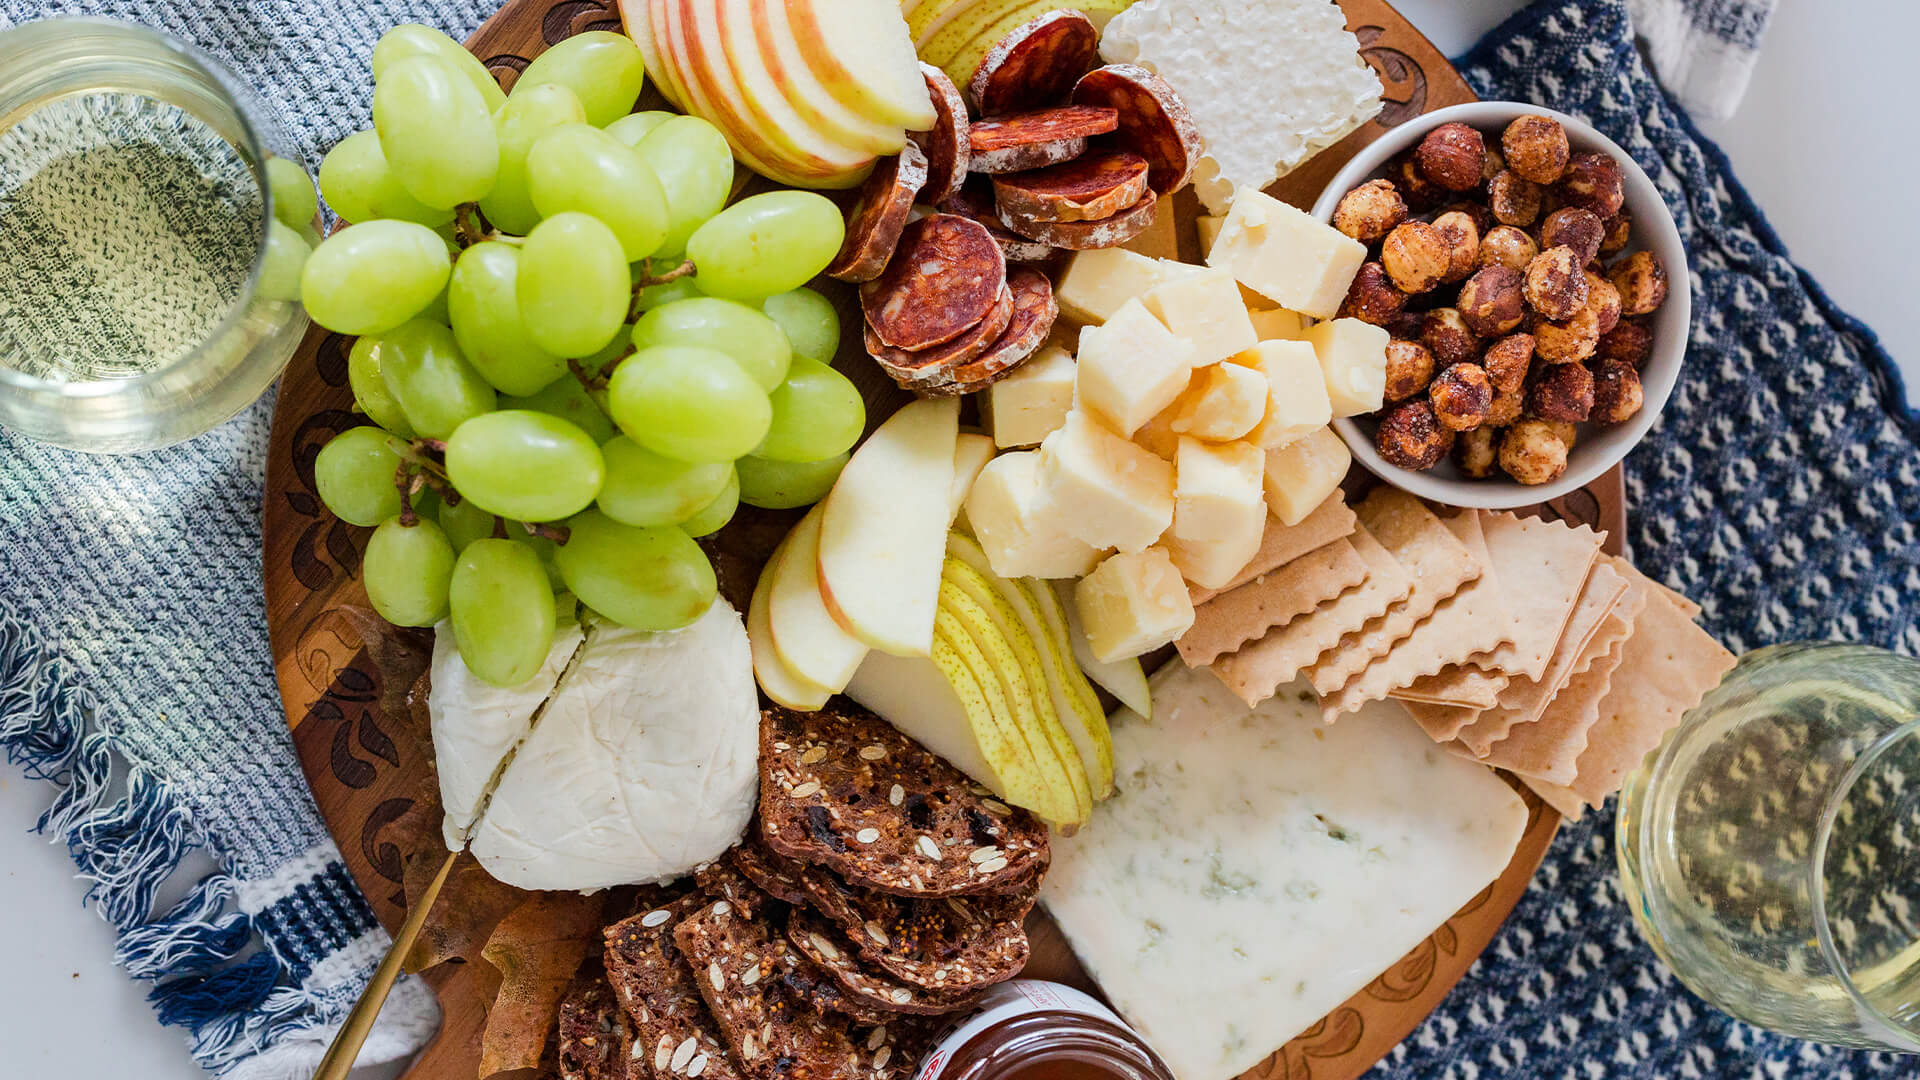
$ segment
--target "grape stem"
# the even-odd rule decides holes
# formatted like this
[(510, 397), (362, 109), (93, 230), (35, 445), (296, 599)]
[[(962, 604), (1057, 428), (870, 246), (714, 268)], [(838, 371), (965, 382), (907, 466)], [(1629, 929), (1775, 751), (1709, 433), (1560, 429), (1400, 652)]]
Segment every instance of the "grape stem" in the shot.
[(404, 528), (413, 528), (419, 524), (419, 517), (413, 506), (413, 498), (423, 487), (423, 474), (417, 472), (412, 464), (404, 461), (396, 468), (395, 485), (398, 490), (400, 499), (400, 510), (397, 521)]
[[(587, 391), (595, 391), (607, 389), (608, 384), (608, 377), (604, 373), (596, 375), (589, 371), (578, 359), (567, 359), (567, 365), (569, 370)], [(617, 360), (614, 365), (609, 366), (617, 366)]]
[(476, 202), (460, 203), (455, 209), (454, 231), (456, 241), (463, 250), (488, 238), (488, 233), (492, 231)]
[(529, 523), (523, 522), (522, 525), (529, 535), (551, 540), (558, 545), (564, 545), (569, 541), (571, 530), (568, 526), (540, 523)]
[(652, 274), (651, 259), (648, 259), (646, 270), (634, 286), (632, 299), (626, 321), (630, 323), (636, 321), (641, 313), (641, 297), (644, 290), (649, 287), (665, 284), (687, 277), (697, 275), (697, 268), (691, 259), (685, 260), (677, 266), (659, 275)]

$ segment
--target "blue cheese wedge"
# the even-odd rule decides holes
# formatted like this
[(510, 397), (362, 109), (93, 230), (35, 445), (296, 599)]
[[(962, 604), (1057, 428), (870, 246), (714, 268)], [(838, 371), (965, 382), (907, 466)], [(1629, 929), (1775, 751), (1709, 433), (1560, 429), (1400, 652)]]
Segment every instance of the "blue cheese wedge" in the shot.
[(1457, 758), (1432, 743), (1397, 704), (1372, 704), (1333, 727), (1323, 725), (1312, 695), (1299, 685), (1250, 710), (1208, 669), (1168, 663), (1153, 680), (1154, 720), (1122, 710), (1112, 721), (1118, 795), (1096, 808), (1092, 822), (1072, 838), (1054, 837), (1054, 864), (1040, 895), (1083, 963), (1125, 1018), (1147, 1038), (1181, 1080), (1226, 1080), (1248, 1070), (1376, 978), (1500, 875), (1521, 839), (1528, 814), (1519, 797), (1487, 768)]

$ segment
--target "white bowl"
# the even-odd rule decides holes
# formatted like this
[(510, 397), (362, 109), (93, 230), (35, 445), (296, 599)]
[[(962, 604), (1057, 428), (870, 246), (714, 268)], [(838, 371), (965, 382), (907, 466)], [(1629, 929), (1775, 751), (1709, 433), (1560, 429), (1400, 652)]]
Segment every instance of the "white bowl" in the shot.
[(1476, 102), (1449, 107), (1406, 121), (1360, 151), (1323, 191), (1312, 211), (1321, 222), (1331, 222), (1337, 202), (1348, 190), (1383, 173), (1390, 160), (1417, 144), (1429, 131), (1448, 122), (1461, 122), (1480, 130), (1493, 146), (1509, 122), (1525, 114), (1555, 117), (1565, 127), (1573, 151), (1602, 151), (1620, 164), (1624, 177), (1625, 208), (1634, 221), (1629, 251), (1649, 250), (1667, 267), (1670, 283), (1669, 299), (1651, 316), (1652, 351), (1640, 370), (1644, 395), (1642, 410), (1622, 425), (1582, 424), (1565, 473), (1550, 484), (1526, 485), (1504, 478), (1473, 479), (1462, 475), (1449, 457), (1428, 471), (1411, 471), (1386, 462), (1375, 448), (1376, 423), (1370, 416), (1336, 420), (1334, 425), (1356, 459), (1384, 481), (1422, 498), (1454, 506), (1501, 509), (1530, 506), (1579, 490), (1622, 460), (1649, 430), (1670, 396), (1683, 362), (1690, 330), (1691, 290), (1686, 250), (1672, 217), (1652, 180), (1622, 148), (1585, 122), (1551, 109), (1517, 102)]

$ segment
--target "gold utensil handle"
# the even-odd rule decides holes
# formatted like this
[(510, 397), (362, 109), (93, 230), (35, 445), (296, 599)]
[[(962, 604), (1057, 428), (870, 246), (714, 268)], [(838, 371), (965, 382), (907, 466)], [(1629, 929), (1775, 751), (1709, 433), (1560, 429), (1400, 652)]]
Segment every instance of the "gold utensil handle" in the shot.
[(448, 877), (459, 852), (450, 852), (432, 881), (410, 909), (391, 946), (372, 976), (368, 985), (348, 1015), (314, 1074), (314, 1080), (346, 1080), (368, 1035), (401, 971), (404, 957), (411, 948)]

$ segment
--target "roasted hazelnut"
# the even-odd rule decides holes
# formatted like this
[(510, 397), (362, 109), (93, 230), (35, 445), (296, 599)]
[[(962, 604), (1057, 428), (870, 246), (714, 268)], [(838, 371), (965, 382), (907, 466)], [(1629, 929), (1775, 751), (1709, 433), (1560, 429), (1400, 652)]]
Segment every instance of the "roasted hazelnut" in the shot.
[(1484, 479), (1492, 476), (1497, 466), (1497, 448), (1500, 431), (1492, 427), (1483, 425), (1477, 428), (1460, 433), (1456, 438), (1452, 453), (1456, 465), (1465, 476), (1474, 479)]
[(1425, 470), (1438, 463), (1451, 447), (1455, 433), (1438, 422), (1431, 406), (1423, 399), (1396, 404), (1382, 413), (1376, 435), (1376, 447), (1383, 458), (1393, 465), (1412, 470)]
[(1530, 333), (1514, 333), (1500, 339), (1486, 349), (1480, 362), (1497, 390), (1512, 392), (1522, 389), (1533, 358), (1535, 341)]
[(1460, 200), (1448, 204), (1440, 209), (1441, 215), (1457, 213), (1464, 214), (1473, 220), (1477, 235), (1483, 235), (1499, 223), (1484, 203), (1470, 200)]
[(1390, 339), (1396, 341), (1419, 341), (1425, 321), (1425, 311), (1405, 310), (1387, 324), (1385, 328), (1389, 331)]
[(1450, 211), (1437, 216), (1432, 223), (1449, 245), (1449, 261), (1448, 268), (1442, 280), (1447, 283), (1460, 281), (1472, 273), (1476, 263), (1482, 232), (1472, 216), (1460, 211)]
[(1548, 185), (1559, 181), (1569, 162), (1570, 156), (1569, 141), (1563, 126), (1553, 118), (1535, 115), (1520, 117), (1511, 122), (1502, 134), (1501, 147), (1510, 169), (1520, 176), (1537, 184)]
[(1575, 422), (1586, 422), (1594, 403), (1594, 377), (1583, 364), (1567, 363), (1545, 369), (1527, 390), (1526, 414), (1539, 419)]
[(1669, 286), (1666, 268), (1652, 252), (1642, 251), (1631, 255), (1611, 269), (1609, 279), (1620, 294), (1623, 315), (1633, 316), (1649, 314), (1659, 308), (1668, 295)]
[(1567, 320), (1584, 307), (1588, 298), (1588, 289), (1583, 270), (1584, 260), (1580, 260), (1572, 249), (1564, 247), (1545, 248), (1528, 266), (1525, 277), (1525, 293), (1528, 304), (1547, 319)]
[(1539, 243), (1542, 250), (1565, 245), (1573, 250), (1579, 264), (1585, 266), (1596, 258), (1605, 235), (1605, 225), (1599, 216), (1588, 210), (1576, 207), (1564, 207), (1547, 216), (1540, 226)]
[(1451, 247), (1446, 237), (1433, 226), (1423, 222), (1410, 221), (1393, 228), (1382, 244), (1381, 261), (1395, 285), (1406, 293), (1424, 293), (1436, 287), (1442, 280), (1450, 267)]
[(1593, 401), (1589, 419), (1600, 424), (1617, 424), (1628, 420), (1640, 411), (1644, 403), (1644, 391), (1639, 373), (1633, 365), (1620, 360), (1599, 360), (1593, 366)]
[(1622, 321), (1614, 329), (1603, 334), (1596, 349), (1596, 357), (1603, 360), (1618, 360), (1629, 364), (1637, 369), (1642, 366), (1651, 352), (1652, 334), (1645, 324), (1634, 321)]
[(1496, 388), (1483, 427), (1505, 427), (1517, 421), (1524, 411), (1525, 395), (1524, 387), (1509, 391)]
[(1560, 439), (1570, 451), (1578, 444), (1578, 429), (1576, 424), (1565, 421), (1543, 420), (1556, 437)]
[(1572, 156), (1557, 188), (1566, 204), (1590, 210), (1604, 219), (1619, 212), (1624, 202), (1624, 175), (1618, 163), (1603, 153), (1583, 152)]
[(1540, 214), (1543, 191), (1541, 187), (1508, 169), (1495, 176), (1489, 183), (1489, 208), (1493, 216), (1502, 224), (1520, 226), (1531, 225)]
[(1493, 388), (1485, 370), (1475, 363), (1462, 363), (1446, 368), (1435, 377), (1429, 388), (1429, 394), (1434, 414), (1441, 424), (1454, 431), (1465, 431), (1479, 427), (1485, 420), (1492, 403)]
[(1444, 124), (1427, 133), (1415, 151), (1416, 160), (1423, 175), (1442, 187), (1454, 191), (1472, 190), (1481, 183), (1486, 147), (1480, 132), (1465, 124), (1456, 122)]
[(1548, 364), (1564, 364), (1581, 362), (1589, 358), (1597, 351), (1600, 335), (1597, 326), (1597, 313), (1584, 308), (1571, 319), (1563, 321), (1538, 320), (1531, 330), (1535, 338), (1535, 354)]
[(1479, 359), (1482, 349), (1482, 342), (1466, 324), (1459, 311), (1453, 308), (1437, 308), (1426, 313), (1419, 338), (1433, 355), (1437, 368), (1443, 369), (1457, 363), (1471, 362)]
[(1418, 167), (1413, 151), (1409, 151), (1392, 161), (1387, 174), (1411, 213), (1422, 213), (1435, 207), (1448, 195), (1447, 191), (1426, 177)]
[(1631, 239), (1632, 222), (1630, 215), (1623, 211), (1605, 221), (1606, 233), (1599, 250), (1601, 255), (1613, 255), (1625, 249)]
[(1548, 424), (1539, 420), (1522, 420), (1507, 429), (1501, 439), (1498, 457), (1500, 466), (1517, 481), (1523, 484), (1538, 485), (1549, 483), (1559, 478), (1567, 467), (1569, 449)]
[(1509, 225), (1500, 225), (1487, 232), (1482, 240), (1476, 263), (1482, 267), (1502, 265), (1523, 273), (1539, 252), (1538, 246), (1530, 235), (1522, 229)]
[(1340, 232), (1365, 243), (1377, 242), (1408, 217), (1408, 209), (1392, 182), (1384, 179), (1374, 179), (1356, 187), (1341, 198), (1334, 212), (1333, 224)]
[(1370, 261), (1362, 264), (1351, 283), (1348, 294), (1337, 314), (1342, 317), (1352, 317), (1374, 325), (1387, 326), (1405, 308), (1406, 296), (1390, 281), (1381, 263)]
[(1505, 334), (1519, 326), (1525, 314), (1526, 304), (1524, 295), (1525, 277), (1521, 272), (1504, 266), (1493, 266), (1478, 271), (1463, 284), (1457, 302), (1461, 318), (1470, 330), (1484, 339)]
[(1589, 290), (1589, 298), (1585, 309), (1594, 312), (1596, 319), (1596, 329), (1603, 336), (1618, 326), (1622, 313), (1622, 301), (1619, 293), (1608, 279), (1590, 269), (1584, 272)]
[(1391, 341), (1386, 348), (1386, 366), (1385, 399), (1390, 402), (1402, 401), (1425, 391), (1433, 377), (1435, 364), (1432, 354), (1425, 346), (1413, 341)]
[(1508, 169), (1504, 157), (1498, 149), (1489, 145), (1485, 150), (1482, 169), (1482, 184), (1490, 183), (1493, 177)]

